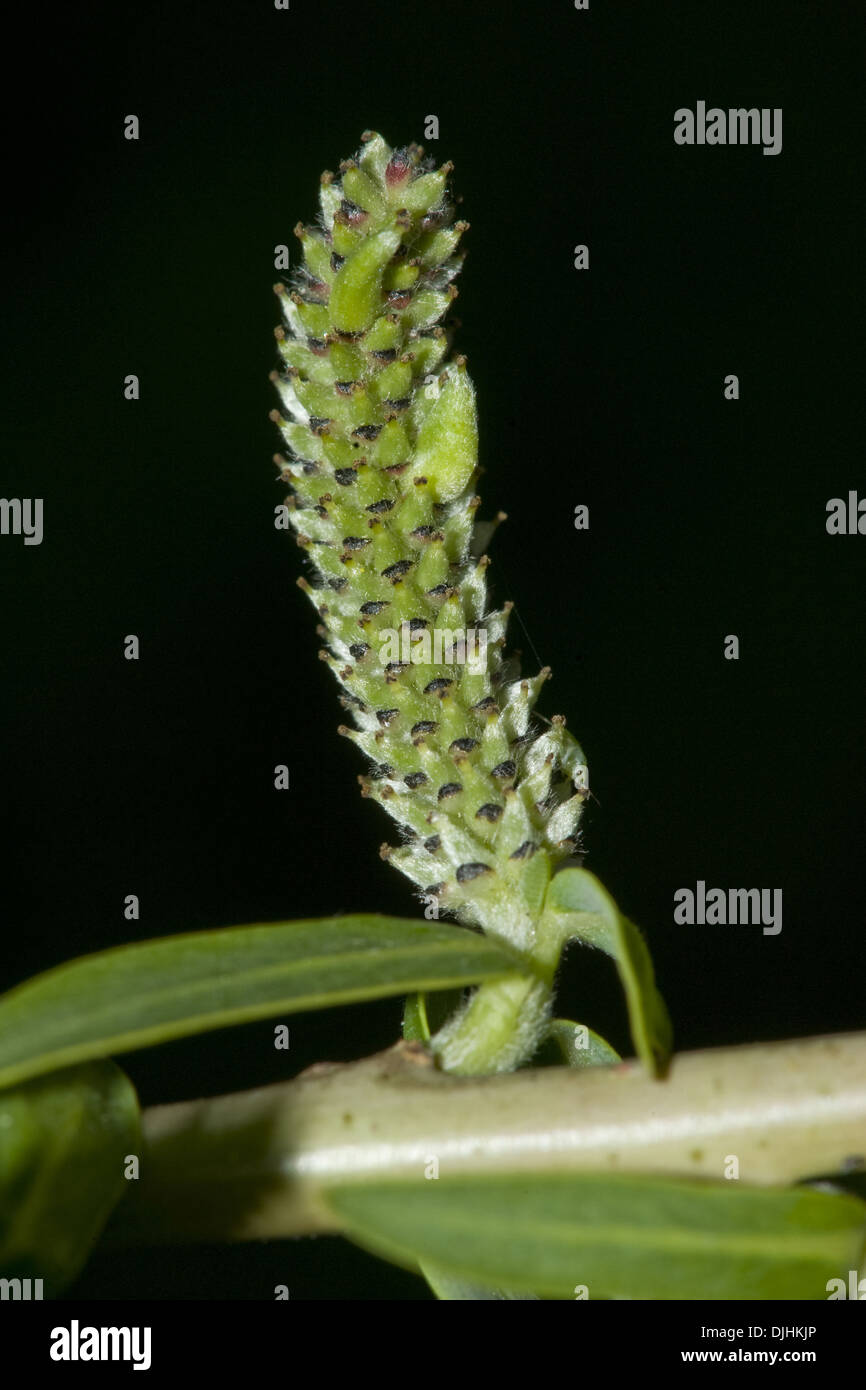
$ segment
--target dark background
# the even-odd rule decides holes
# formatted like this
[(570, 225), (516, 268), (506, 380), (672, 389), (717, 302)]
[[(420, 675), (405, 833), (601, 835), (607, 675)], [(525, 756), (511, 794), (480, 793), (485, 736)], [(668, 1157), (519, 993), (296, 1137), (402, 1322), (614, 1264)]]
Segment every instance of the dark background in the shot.
[[(319, 172), (353, 153), (366, 126), (397, 144), (422, 139), (425, 115), (440, 117), (436, 160), (453, 159), (469, 251), (456, 308), (480, 406), (483, 513), (510, 513), (492, 548), (494, 597), (518, 603), (512, 637), (528, 668), (555, 667), (541, 712), (564, 712), (587, 752), (594, 797), (586, 822), (587, 864), (647, 933), (681, 1050), (863, 1027), (861, 615), (866, 539), (825, 534), (826, 500), (866, 486), (862, 461), (861, 99), (864, 22), (859, 5), (674, 3), (497, 5), (292, 2), (288, 13), (258, 2), (42, 9), (6, 62), (22, 84), (7, 112), (3, 496), (45, 498), (44, 544), (3, 536), (2, 987), (77, 954), (174, 931), (365, 910), (415, 916), (410, 885), (377, 857), (391, 822), (357, 793), (362, 760), (334, 731), (342, 716), (331, 676), (320, 661), (297, 548), (273, 527), (275, 448), (273, 247), (315, 214)], [(96, 1257), (71, 1293), (80, 1298), (271, 1298), (278, 1282), (295, 1298), (428, 1298), (422, 1283), (333, 1239)], [(128, 1056), (123, 1061), (145, 1104), (268, 1084), (320, 1059), (358, 1057), (394, 1041), (402, 1011), (398, 1001), (291, 1018), (291, 1053), (274, 1052), (272, 1020)], [(784, 108), (783, 149), (675, 146), (672, 113), (697, 103)], [(782, 887), (784, 928), (674, 926), (673, 892), (700, 879), (709, 886)], [(621, 994), (610, 962), (573, 947), (563, 972), (560, 1008), (630, 1051)], [(272, 790), (275, 763), (290, 765), (291, 792)], [(572, 269), (575, 243), (590, 245), (590, 272)], [(141, 661), (122, 659), (125, 634), (140, 635)], [(123, 400), (123, 377), (140, 375), (141, 401)], [(722, 659), (725, 634), (740, 635), (740, 661)], [(141, 140), (123, 140), (125, 114), (140, 116)], [(742, 399), (724, 401), (723, 378), (738, 373)], [(140, 922), (123, 919), (123, 897), (141, 898)], [(590, 532), (574, 531), (576, 504), (590, 506)]]

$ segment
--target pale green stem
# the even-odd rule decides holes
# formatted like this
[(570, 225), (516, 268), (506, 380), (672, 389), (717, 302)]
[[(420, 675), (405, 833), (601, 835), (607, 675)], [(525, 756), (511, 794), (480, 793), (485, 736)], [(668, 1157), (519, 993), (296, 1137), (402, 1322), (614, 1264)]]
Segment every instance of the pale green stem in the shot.
[(431, 1046), (439, 1066), (454, 1075), (477, 1076), (510, 1071), (531, 1060), (543, 1038), (551, 1013), (554, 980), (564, 938), (552, 925), (544, 931), (544, 916), (537, 922), (528, 923), (527, 933), (533, 944), (524, 957), (526, 975), (483, 984), (474, 993), (466, 1005), (452, 1017), (432, 1039)]
[(724, 1179), (735, 1157), (741, 1182), (753, 1185), (783, 1184), (852, 1168), (856, 1159), (866, 1162), (866, 1032), (676, 1055), (665, 1081), (652, 1080), (639, 1062), (590, 1069), (546, 1068), (484, 1078), (457, 1077), (438, 1070), (422, 1046), (404, 1043), (378, 1056), (342, 1066), (317, 1066), (291, 1082), (241, 1094), (153, 1108), (145, 1112), (142, 1178), (120, 1211), (111, 1239), (124, 1243), (271, 1238), (338, 1230), (339, 1224), (326, 1203), (329, 1186), (379, 1179), (424, 1180), (425, 1166), (436, 1156), (441, 1171), (483, 1179), (485, 1173), (632, 1172)]
[(439, 1066), (454, 1075), (475, 1076), (511, 1071), (532, 1055), (540, 1041), (549, 1018), (552, 995), (551, 985), (543, 978), (522, 976), (479, 986), (467, 1006), (446, 1023), (430, 1042)]

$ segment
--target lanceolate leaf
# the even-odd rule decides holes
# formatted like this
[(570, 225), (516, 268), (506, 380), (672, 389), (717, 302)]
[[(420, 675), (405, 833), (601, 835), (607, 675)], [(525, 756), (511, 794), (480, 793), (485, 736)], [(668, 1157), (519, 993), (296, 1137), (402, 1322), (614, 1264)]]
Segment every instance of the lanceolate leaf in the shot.
[(576, 1069), (616, 1064), (622, 1060), (614, 1048), (599, 1035), (587, 1027), (564, 1019), (555, 1019), (550, 1023), (546, 1043), (559, 1054), (557, 1059)]
[(470, 1282), (460, 1277), (450, 1274), (436, 1265), (425, 1261), (421, 1269), (427, 1281), (439, 1300), (448, 1301), (537, 1301), (537, 1295), (525, 1292), (516, 1292), (498, 1288), (493, 1288)]
[(601, 949), (614, 958), (625, 993), (633, 1041), (638, 1054), (650, 1069), (657, 1073), (664, 1070), (672, 1045), (672, 1029), (664, 1001), (656, 986), (650, 954), (639, 929), (621, 914), (608, 893), (592, 874), (581, 868), (568, 868), (553, 876), (547, 892), (541, 929), (560, 934), (563, 940), (576, 939)]
[(125, 1168), (130, 1158), (141, 1155), (138, 1107), (134, 1089), (123, 1073), (111, 1061), (83, 1065), (0, 1093), (0, 1276), (10, 1279), (43, 1279), (41, 1294), (30, 1285), (30, 1297), (49, 1297), (76, 1276), (116, 1202), (127, 1188)]
[(866, 1227), (866, 1205), (855, 1198), (807, 1189), (767, 1189), (626, 1175), (534, 1175), (466, 1178), (359, 1184), (330, 1190), (326, 1198), (356, 1242), (394, 1262), (414, 1267), (427, 1261), (452, 1278), (493, 1288), (522, 1290), (557, 1299), (590, 1298), (747, 1300), (751, 1299), (826, 1299), (828, 1281), (860, 1266)]
[(480, 935), (455, 926), (370, 915), (257, 925), (197, 932), (115, 948), (68, 962), (24, 983), (0, 998), (0, 1087), (86, 1059), (107, 1056), (254, 1019), (402, 994), (413, 990), (438, 989), (501, 978), (516, 970), (513, 958), (500, 947)]
[(419, 1041), (427, 1044), (446, 1019), (460, 1004), (463, 992), (457, 989), (430, 994), (419, 993), (410, 995), (405, 1002), (403, 1020), (403, 1038), (408, 1041)]

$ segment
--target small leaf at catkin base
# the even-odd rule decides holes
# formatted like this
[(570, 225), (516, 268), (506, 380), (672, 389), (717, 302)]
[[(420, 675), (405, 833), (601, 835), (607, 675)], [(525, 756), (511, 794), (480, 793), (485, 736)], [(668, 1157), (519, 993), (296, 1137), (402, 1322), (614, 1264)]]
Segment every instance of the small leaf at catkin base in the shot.
[(620, 914), (611, 897), (592, 874), (581, 868), (567, 868), (554, 876), (549, 886), (539, 931), (557, 937), (562, 941), (577, 940), (601, 949), (614, 959), (625, 993), (633, 1039), (638, 1055), (654, 1074), (663, 1074), (671, 1052), (672, 1030), (667, 1008), (656, 986), (650, 955), (639, 929)]

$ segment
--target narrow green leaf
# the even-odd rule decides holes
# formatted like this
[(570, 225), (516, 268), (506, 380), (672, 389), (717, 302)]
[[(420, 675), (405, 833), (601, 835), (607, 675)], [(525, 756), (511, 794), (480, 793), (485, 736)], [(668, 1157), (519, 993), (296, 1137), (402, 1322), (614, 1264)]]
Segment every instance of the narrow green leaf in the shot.
[(27, 981), (0, 998), (0, 1087), (87, 1059), (107, 1056), (255, 1019), (391, 996), (421, 989), (439, 989), (504, 977), (516, 970), (514, 958), (487, 938), (456, 926), (369, 915), (235, 927), (175, 936), (114, 948), (69, 962)]
[(326, 1195), (349, 1237), (384, 1258), (413, 1267), (428, 1261), (455, 1279), (558, 1298), (739, 1299), (826, 1299), (828, 1281), (859, 1267), (866, 1235), (866, 1206), (857, 1199), (804, 1188), (778, 1189), (621, 1174), (535, 1174), (449, 1179), (446, 1174), (435, 1180), (360, 1183), (330, 1189)]
[(447, 1019), (458, 1007), (463, 997), (463, 990), (453, 989), (428, 995), (424, 993), (413, 994), (408, 997), (404, 1006), (403, 1027), (403, 1038), (408, 1041), (420, 1041), (426, 1044), (437, 1031), (443, 1026)]
[[(559, 1063), (563, 1061), (570, 1067), (579, 1069), (588, 1067), (612, 1065), (621, 1062), (621, 1057), (607, 1041), (585, 1025), (578, 1024), (566, 1019), (554, 1019), (550, 1024), (545, 1042)], [(538, 1056), (533, 1063), (538, 1065)]]
[(542, 928), (560, 933), (563, 940), (576, 939), (601, 949), (614, 959), (625, 993), (632, 1037), (638, 1055), (653, 1073), (660, 1075), (664, 1070), (672, 1048), (672, 1028), (664, 1001), (656, 986), (650, 953), (638, 928), (621, 914), (612, 899), (594, 875), (581, 868), (569, 868), (553, 876), (546, 896)]
[(426, 1011), (426, 996), (422, 993), (414, 993), (407, 997), (404, 1006), (402, 1031), (405, 1041), (418, 1041), (426, 1044), (430, 1040), (431, 1034)]
[(432, 1290), (440, 1301), (537, 1301), (537, 1295), (524, 1292), (517, 1292), (476, 1284), (451, 1274), (432, 1263), (426, 1261), (420, 1268)]
[(136, 1093), (126, 1076), (110, 1061), (79, 1066), (8, 1090), (0, 1094), (0, 1277), (43, 1280), (45, 1297), (55, 1294), (78, 1273), (110, 1213), (127, 1187), (124, 1170), (130, 1156), (142, 1154)]

